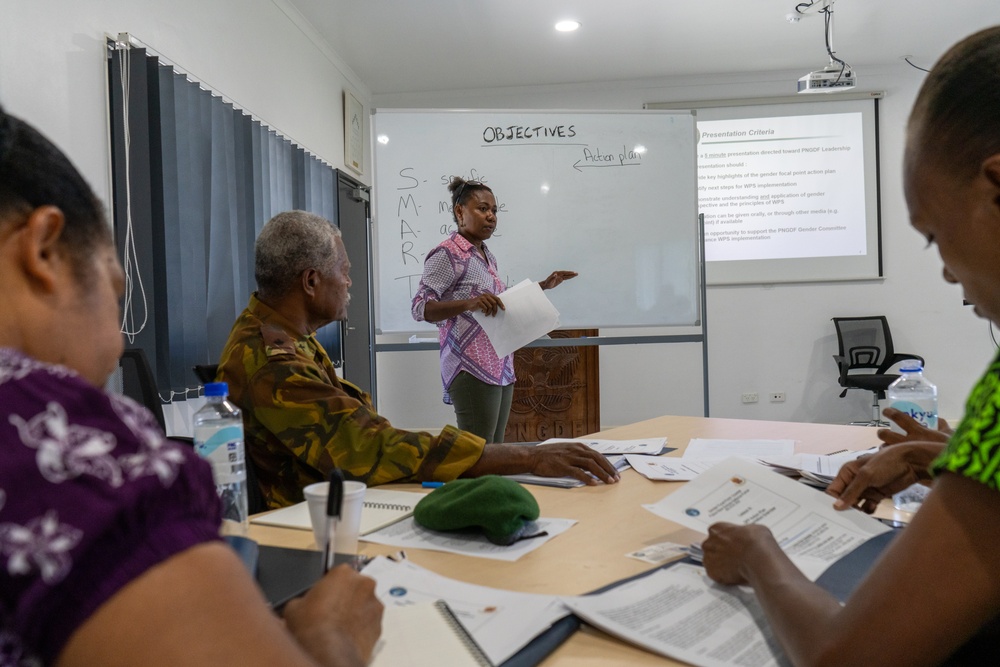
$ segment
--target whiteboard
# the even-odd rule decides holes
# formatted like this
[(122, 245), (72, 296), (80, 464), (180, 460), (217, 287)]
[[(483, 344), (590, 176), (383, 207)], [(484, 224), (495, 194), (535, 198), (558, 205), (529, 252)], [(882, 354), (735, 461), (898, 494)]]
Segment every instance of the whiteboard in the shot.
[(373, 116), (375, 189), (377, 327), (380, 333), (430, 331), (435, 325), (413, 321), (410, 302), (419, 283), (426, 254), (455, 230), (447, 185), (452, 175), (479, 180), (492, 188), (499, 206), (497, 229), (486, 244), (497, 258), (500, 276), (510, 286), (526, 278), (541, 281), (554, 270), (577, 270), (579, 276), (546, 293), (560, 313), (561, 328), (600, 328), (700, 324), (700, 264), (697, 216), (697, 184), (694, 117), (690, 112), (470, 111), (377, 109)]

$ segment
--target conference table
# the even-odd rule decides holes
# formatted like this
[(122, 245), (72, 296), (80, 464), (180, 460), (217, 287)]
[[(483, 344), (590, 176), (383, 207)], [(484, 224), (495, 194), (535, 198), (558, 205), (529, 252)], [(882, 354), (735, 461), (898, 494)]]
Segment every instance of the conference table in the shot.
[[(406, 556), (417, 565), (457, 580), (498, 588), (542, 594), (580, 595), (656, 567), (625, 555), (661, 542), (686, 544), (703, 539), (703, 535), (663, 519), (642, 508), (643, 504), (655, 503), (684, 483), (651, 481), (632, 470), (623, 471), (620, 483), (567, 489), (525, 484), (538, 501), (542, 517), (575, 519), (578, 523), (545, 545), (512, 563), (426, 550), (407, 549)], [(665, 416), (595, 433), (588, 437), (607, 439), (668, 438), (667, 446), (677, 448), (667, 456), (681, 456), (691, 438), (734, 439), (795, 439), (797, 453), (826, 454), (846, 449), (855, 450), (866, 449), (879, 444), (875, 428), (856, 426), (675, 416)], [(585, 624), (541, 664), (545, 667), (600, 665), (677, 665), (684, 664), (639, 649)], [(305, 549), (317, 549), (311, 532), (251, 524), (249, 536), (262, 544)], [(393, 554), (399, 549), (360, 541), (359, 553), (368, 556)], [(890, 504), (887, 509), (880, 508), (879, 516), (907, 520), (910, 516), (902, 512), (895, 516)], [(401, 490), (421, 491), (417, 483), (392, 486)]]

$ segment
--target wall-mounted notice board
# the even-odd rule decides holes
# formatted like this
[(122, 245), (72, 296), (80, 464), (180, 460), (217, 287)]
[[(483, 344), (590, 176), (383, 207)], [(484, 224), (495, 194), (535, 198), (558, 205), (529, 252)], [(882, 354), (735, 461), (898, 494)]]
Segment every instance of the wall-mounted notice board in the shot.
[(453, 174), (483, 181), (494, 190), (500, 210), (496, 232), (487, 244), (497, 258), (501, 274), (510, 286), (526, 277), (539, 281), (556, 269), (576, 270), (580, 276), (547, 293), (559, 311), (562, 328), (593, 328), (697, 325), (701, 322), (700, 260), (694, 115), (689, 112), (473, 111), (378, 109), (373, 115), (378, 329), (382, 332), (420, 332), (434, 327), (411, 320), (410, 304), (421, 275), (425, 255), (455, 229), (447, 184)]

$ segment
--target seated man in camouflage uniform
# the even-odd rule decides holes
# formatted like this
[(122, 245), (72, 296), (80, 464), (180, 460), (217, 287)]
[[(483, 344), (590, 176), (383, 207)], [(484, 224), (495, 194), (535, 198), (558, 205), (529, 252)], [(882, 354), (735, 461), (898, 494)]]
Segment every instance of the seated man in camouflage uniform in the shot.
[(220, 360), (219, 379), (229, 383), (230, 396), (243, 412), (247, 450), (258, 471), (259, 482), (268, 506), (275, 508), (303, 501), (302, 487), (326, 479), (330, 469), (341, 468), (348, 477), (373, 485), (396, 481), (448, 481), (458, 477), (529, 472), (546, 476), (573, 476), (589, 484), (617, 482), (618, 474), (602, 455), (577, 442), (533, 447), (485, 443), (482, 438), (447, 425), (439, 435), (397, 429), (376, 413), (367, 394), (335, 374), (332, 363), (313, 333), (328, 323), (346, 318), (350, 264), (338, 228), (322, 218), (299, 210), (274, 216), (255, 242), (255, 273), (258, 289), (234, 325)]

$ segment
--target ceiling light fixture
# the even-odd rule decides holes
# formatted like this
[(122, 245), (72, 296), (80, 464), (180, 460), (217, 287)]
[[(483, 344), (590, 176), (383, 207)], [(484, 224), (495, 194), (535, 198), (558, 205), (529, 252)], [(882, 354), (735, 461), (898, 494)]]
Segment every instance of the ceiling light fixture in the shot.
[(571, 32), (579, 29), (581, 25), (580, 22), (573, 20), (564, 20), (556, 23), (554, 28), (558, 31), (563, 32)]

